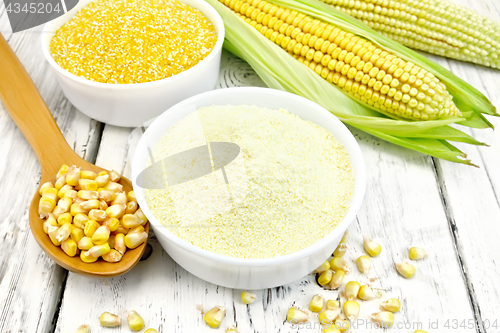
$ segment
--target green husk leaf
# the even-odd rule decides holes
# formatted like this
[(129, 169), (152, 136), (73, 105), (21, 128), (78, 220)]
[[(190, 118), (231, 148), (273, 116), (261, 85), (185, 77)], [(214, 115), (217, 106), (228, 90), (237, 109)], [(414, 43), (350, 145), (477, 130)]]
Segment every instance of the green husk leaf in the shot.
[[(272, 88), (288, 91), (312, 100), (331, 112), (344, 122), (383, 139), (413, 150), (455, 162), (469, 164), (464, 159), (464, 155), (450, 144), (443, 144), (444, 140), (449, 140), (475, 144), (482, 144), (466, 134), (447, 125), (460, 122), (467, 122), (467, 118), (450, 117), (437, 120), (425, 121), (411, 121), (394, 119), (382, 114), (368, 106), (361, 104), (322, 78), (313, 71), (296, 60), (275, 44), (264, 37), (255, 29), (238, 17), (228, 8), (216, 0), (207, 0), (219, 13), (225, 22), (226, 34), (225, 48), (248, 62), (266, 84)], [(290, 0), (274, 0), (273, 2), (288, 7), (292, 7), (311, 15), (319, 11), (313, 7), (302, 3), (309, 0), (294, 1)], [(338, 20), (331, 15), (326, 19), (320, 18), (333, 24)], [(471, 110), (463, 114), (471, 117), (478, 115)], [(480, 121), (474, 120), (479, 125)], [(346, 16), (349, 20), (353, 18)]]

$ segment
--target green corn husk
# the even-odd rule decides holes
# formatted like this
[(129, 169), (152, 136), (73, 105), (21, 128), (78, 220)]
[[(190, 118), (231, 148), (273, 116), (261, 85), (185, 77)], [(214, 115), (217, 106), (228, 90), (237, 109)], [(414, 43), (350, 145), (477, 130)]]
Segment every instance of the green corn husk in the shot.
[(446, 141), (461, 142), (476, 145), (485, 145), (465, 133), (448, 125), (455, 123), (476, 128), (493, 128), (492, 124), (485, 118), (484, 114), (497, 115), (494, 106), (477, 90), (444, 68), (413, 51), (377, 33), (359, 21), (317, 0), (273, 0), (269, 2), (301, 12), (362, 37), (404, 59), (411, 62), (432, 73), (443, 82), (454, 99), (455, 105), (461, 110), (463, 117), (449, 117), (436, 120), (418, 121), (401, 120), (381, 113), (367, 104), (354, 99), (343, 91), (322, 78), (306, 66), (299, 62), (278, 46), (260, 34), (257, 30), (240, 18), (226, 6), (216, 0), (205, 0), (216, 9), (223, 19), (226, 31), (226, 40), (224, 46), (227, 50), (248, 62), (267, 85), (271, 88), (287, 91), (308, 98), (331, 112), (345, 123), (389, 142), (433, 156), (454, 162), (472, 165), (464, 153)]

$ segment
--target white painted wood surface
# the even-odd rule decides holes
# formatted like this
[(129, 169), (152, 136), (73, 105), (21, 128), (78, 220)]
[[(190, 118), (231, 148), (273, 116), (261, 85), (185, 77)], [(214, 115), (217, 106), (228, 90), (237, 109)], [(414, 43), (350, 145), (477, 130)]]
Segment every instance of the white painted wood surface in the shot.
[[(403, 299), (402, 311), (396, 315), (396, 323), (412, 325), (419, 323), (429, 332), (500, 332), (500, 287), (497, 282), (500, 271), (496, 256), (500, 251), (500, 173), (500, 133), (489, 130), (470, 130), (474, 137), (489, 143), (491, 147), (462, 147), (481, 168), (477, 169), (441, 161), (392, 145), (355, 130), (355, 135), (363, 150), (368, 170), (368, 186), (365, 202), (356, 222), (352, 226), (346, 259), (351, 260), (362, 254), (362, 235), (370, 236), (380, 241), (384, 248), (380, 256), (373, 259), (374, 269), (369, 277), (378, 277), (373, 285), (387, 290), (387, 297), (394, 296)], [(146, 326), (155, 328), (162, 332), (214, 332), (204, 324), (198, 309), (200, 305), (206, 310), (216, 305), (227, 306), (227, 316), (218, 332), (235, 322), (241, 332), (320, 332), (319, 328), (297, 329), (284, 322), (287, 309), (292, 305), (306, 307), (312, 295), (319, 293), (329, 298), (336, 298), (339, 292), (323, 291), (311, 275), (282, 287), (257, 292), (258, 300), (248, 307), (240, 302), (240, 291), (215, 286), (191, 275), (178, 266), (162, 249), (154, 238), (149, 239), (153, 249), (153, 255), (124, 276), (105, 280), (88, 279), (62, 270), (48, 259), (30, 235), (27, 220), (27, 208), (38, 181), (39, 173), (36, 157), (0, 103), (0, 210), (3, 214), (0, 222), (0, 332), (74, 332), (80, 324), (89, 323), (93, 332), (130, 332), (125, 323), (127, 310), (136, 310), (145, 318)], [(21, 60), (36, 84), (68, 141), (79, 154), (103, 167), (115, 169), (130, 176), (130, 158), (139, 137), (130, 129), (99, 124), (80, 113), (66, 100), (42, 56), (39, 47), (39, 27), (23, 33), (11, 34), (3, 7), (0, 3), (0, 30)], [(500, 72), (477, 66), (429, 56), (485, 93), (495, 105), (500, 106)], [(217, 88), (236, 86), (265, 86), (247, 64), (225, 52)], [(414, 263), (418, 269), (414, 279), (406, 280), (395, 273), (393, 262), (406, 260), (408, 247), (414, 245), (426, 248), (432, 254), (426, 260)], [(500, 3), (496, 0), (454, 0), (500, 21)], [(117, 329), (100, 328), (97, 317), (104, 311), (114, 312), (123, 319), (123, 325)], [(376, 311), (378, 302), (362, 302), (362, 317)], [(477, 323), (477, 327), (453, 329), (453, 320)], [(367, 278), (359, 275), (353, 262), (353, 272), (345, 282), (351, 279), (367, 282)], [(396, 332), (413, 332), (417, 327), (403, 327)], [(376, 332), (361, 325), (354, 332)], [(428, 329), (429, 321), (438, 323), (437, 329)], [(500, 120), (496, 117), (493, 121), (500, 127)], [(496, 319), (499, 327), (491, 327)], [(450, 328), (444, 327), (448, 319)]]

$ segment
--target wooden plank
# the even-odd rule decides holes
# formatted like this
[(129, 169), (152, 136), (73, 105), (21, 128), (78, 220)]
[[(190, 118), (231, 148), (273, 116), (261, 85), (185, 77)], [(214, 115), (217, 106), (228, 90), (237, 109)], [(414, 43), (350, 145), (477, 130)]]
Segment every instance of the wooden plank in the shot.
[[(474, 332), (474, 329), (444, 330), (444, 320), (458, 318), (474, 321), (448, 225), (431, 159), (418, 153), (394, 146), (358, 131), (354, 131), (363, 150), (368, 171), (368, 188), (364, 206), (350, 230), (352, 234), (346, 259), (350, 262), (362, 254), (362, 235), (374, 237), (383, 242), (384, 250), (380, 256), (373, 259), (374, 269), (370, 277), (360, 276), (352, 262), (353, 272), (346, 281), (357, 280), (367, 284), (369, 278), (378, 277), (373, 286), (389, 290), (386, 296), (400, 297), (403, 301), (403, 310), (396, 316), (399, 325), (423, 325), (422, 329), (427, 329), (430, 321), (439, 321), (440, 331)], [(153, 237), (149, 241), (153, 246), (153, 255), (126, 275), (108, 280), (93, 280), (69, 273), (56, 332), (70, 332), (83, 323), (91, 324), (93, 332), (129, 332), (125, 324), (117, 329), (107, 329), (99, 327), (98, 316), (105, 311), (115, 312), (125, 321), (127, 311), (136, 310), (144, 317), (147, 327), (161, 328), (160, 332), (213, 332), (203, 322), (197, 306), (207, 310), (216, 305), (224, 305), (228, 310), (223, 327), (236, 322), (241, 332), (318, 332), (320, 327), (299, 330), (284, 322), (288, 308), (293, 305), (306, 307), (313, 294), (319, 293), (330, 299), (337, 298), (339, 291), (325, 291), (316, 284), (314, 276), (310, 275), (284, 286), (257, 292), (258, 300), (248, 307), (240, 302), (240, 291), (215, 286), (192, 276), (172, 261)], [(106, 168), (113, 168), (130, 176), (129, 159), (138, 136), (129, 130), (106, 125), (96, 164)], [(218, 87), (253, 85), (259, 82), (247, 64), (225, 52)], [(418, 271), (414, 279), (406, 280), (398, 275), (393, 266), (394, 262), (406, 260), (408, 248), (413, 245), (421, 246), (431, 253), (431, 257), (416, 264)], [(379, 300), (362, 303), (362, 319), (378, 310)], [(377, 329), (369, 329), (366, 322), (359, 322), (358, 332), (377, 332)], [(93, 306), (82, 307), (82, 301)]]
[[(475, 147), (459, 145), (480, 168), (460, 167), (444, 161), (436, 160), (436, 172), (441, 188), (442, 194), (459, 259), (463, 265), (463, 275), (468, 288), (470, 300), (477, 318), (480, 332), (500, 332), (500, 320), (497, 309), (500, 297), (500, 288), (496, 282), (500, 273), (500, 269), (494, 262), (492, 256), (500, 251), (500, 245), (496, 238), (500, 233), (500, 176), (497, 171), (500, 160), (500, 133), (496, 130), (465, 130), (482, 142), (488, 143), (490, 147)], [(485, 94), (495, 106), (500, 107), (500, 99), (498, 95), (500, 71), (479, 66), (435, 58), (437, 62), (449, 68), (456, 74)], [(500, 23), (500, 2), (492, 0), (477, 1), (455, 0), (459, 4), (469, 7)], [(488, 117), (495, 126), (500, 126), (500, 118)]]
[[(51, 332), (55, 324), (54, 320), (67, 272), (56, 265), (46, 256), (33, 239), (29, 230), (27, 208), (38, 185), (40, 174), (38, 163), (35, 155), (16, 127), (3, 105), (0, 102), (0, 131), (2, 138), (0, 150), (0, 210), (3, 214), (0, 224), (0, 254), (0, 332)], [(40, 36), (40, 27), (25, 32), (21, 32), (10, 36), (10, 44), (30, 74), (57, 121), (70, 145), (82, 156), (91, 160), (95, 157), (96, 146), (100, 135), (100, 125), (77, 111), (64, 97), (41, 53), (39, 40)], [(5, 34), (6, 20), (5, 11), (0, 15), (0, 31)]]

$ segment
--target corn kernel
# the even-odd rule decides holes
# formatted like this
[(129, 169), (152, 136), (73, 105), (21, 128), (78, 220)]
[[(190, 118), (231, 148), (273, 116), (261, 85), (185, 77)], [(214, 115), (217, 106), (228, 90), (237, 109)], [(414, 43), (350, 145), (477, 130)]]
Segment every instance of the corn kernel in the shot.
[(359, 315), (360, 309), (359, 303), (355, 301), (349, 300), (345, 302), (343, 307), (344, 311), (344, 314), (349, 321), (354, 321), (357, 317)]
[(106, 226), (102, 226), (98, 227), (96, 231), (93, 234), (91, 238), (92, 242), (93, 243), (97, 245), (105, 244), (108, 240), (110, 235), (110, 229)]
[(75, 200), (77, 197), (78, 192), (76, 190), (70, 189), (72, 190), (69, 190), (64, 193), (64, 197), (67, 197), (73, 200)]
[(378, 291), (374, 291), (373, 289), (366, 285), (364, 285), (360, 287), (357, 297), (360, 299), (367, 301), (376, 298), (381, 297), (382, 293)]
[(394, 313), (399, 311), (401, 306), (400, 301), (396, 298), (391, 298), (381, 303), (381, 307), (388, 311), (392, 312)]
[(130, 311), (127, 319), (129, 327), (132, 331), (141, 331), (144, 326), (144, 321), (142, 317), (135, 311)]
[(309, 309), (314, 312), (319, 312), (323, 309), (324, 305), (324, 299), (320, 294), (319, 296), (318, 294), (313, 296), (309, 304)]
[(339, 331), (343, 333), (344, 332), (348, 331), (350, 327), (350, 323), (349, 320), (346, 320), (344, 319), (339, 318), (335, 320), (335, 324), (334, 325)]
[(98, 175), (94, 172), (89, 170), (81, 170), (80, 175), (80, 176), (82, 179), (86, 179), (95, 180), (97, 176)]
[(88, 211), (82, 208), (81, 209), (80, 203), (73, 203), (70, 208), (70, 214), (73, 216), (75, 216), (79, 214), (87, 214)]
[(118, 316), (110, 313), (109, 312), (105, 312), (101, 314), (100, 319), (100, 324), (105, 327), (115, 327), (120, 325), (120, 320)]
[(114, 192), (110, 190), (103, 190), (98, 193), (99, 195), (99, 199), (103, 200), (109, 203), (115, 199), (115, 192)]
[(76, 227), (74, 228), (73, 228), (70, 234), (70, 238), (76, 242), (77, 244), (84, 236), (84, 231), (81, 229)]
[(92, 237), (95, 232), (99, 227), (101, 225), (94, 220), (90, 220), (85, 223), (84, 232), (86, 237)]
[(74, 227), (69, 223), (65, 223), (59, 228), (55, 236), (58, 242), (62, 242), (69, 238), (70, 235), (72, 230)]
[(392, 312), (388, 311), (383, 311), (381, 312), (372, 314), (371, 317), (376, 323), (380, 325), (379, 327), (385, 328), (389, 328), (393, 326), (394, 322), (394, 315)]
[(81, 171), (81, 168), (77, 167), (74, 165), (70, 167), (69, 167), (68, 171), (65, 176), (65, 182), (70, 185), (73, 186), (77, 186), (79, 183)]
[(327, 310), (323, 311), (319, 314), (319, 318), (320, 324), (324, 325), (333, 323), (335, 319), (339, 317), (340, 313), (340, 309), (338, 307), (337, 309), (331, 310)]
[(63, 226), (65, 224), (71, 224), (73, 219), (72, 215), (69, 213), (62, 213), (57, 219), (58, 224), (59, 226)]
[(414, 266), (409, 263), (396, 263), (395, 266), (399, 274), (408, 279), (412, 278), (414, 275), (416, 270)]
[(38, 212), (40, 216), (40, 218), (46, 218), (50, 212), (51, 213), (53, 211), (56, 205), (56, 201), (53, 199), (46, 197), (42, 197), (39, 202), (39, 207)]
[(60, 190), (66, 183), (65, 176), (60, 176), (62, 177), (57, 178), (56, 183), (55, 181), (54, 187), (58, 190)]
[(225, 333), (238, 333), (238, 332), (237, 328), (233, 325), (232, 325), (228, 327)]
[(100, 204), (99, 200), (95, 199), (91, 200), (88, 200), (83, 202), (79, 204), (81, 209), (86, 210), (84, 211), (89, 211), (94, 209), (99, 210)]
[(84, 229), (85, 225), (85, 223), (89, 220), (88, 216), (82, 213), (79, 213), (75, 215), (73, 219), (73, 223), (77, 228)]
[(90, 237), (83, 236), (78, 242), (78, 247), (80, 250), (84, 250), (84, 251), (88, 250), (94, 246), (94, 245), (92, 242)]
[(342, 270), (346, 273), (350, 272), (350, 269), (347, 262), (342, 258), (340, 257), (333, 257), (331, 261), (330, 260), (330, 265), (331, 269), (335, 271)]
[[(44, 189), (51, 188), (55, 188), (51, 181), (47, 182), (41, 185), (39, 190), (39, 194), (42, 195)], [(58, 176), (57, 178), (59, 178)]]
[(107, 174), (105, 175), (98, 176), (95, 178), (96, 184), (97, 182), (98, 187), (104, 187), (107, 183), (109, 180), (109, 175)]
[(93, 209), (89, 212), (89, 214), (88, 215), (91, 220), (95, 220), (96, 221), (101, 222), (105, 221), (108, 217), (106, 212), (101, 210)]
[(137, 211), (138, 207), (137, 203), (134, 201), (129, 201), (126, 205), (126, 209), (125, 213), (128, 214), (133, 214)]
[(120, 193), (116, 193), (115, 196), (114, 200), (111, 203), (111, 205), (122, 204), (126, 205), (127, 201), (127, 197), (124, 191)]
[(382, 248), (381, 245), (373, 241), (371, 238), (365, 237), (364, 240), (364, 248), (367, 253), (371, 256), (374, 257), (378, 256), (381, 252)]
[(76, 255), (77, 251), (77, 244), (73, 239), (69, 238), (61, 242), (61, 248), (68, 256), (72, 257)]
[(359, 282), (355, 281), (351, 281), (346, 284), (345, 293), (346, 296), (348, 300), (352, 300), (356, 298), (360, 289), (361, 286)]
[(124, 242), (127, 247), (128, 248), (133, 249), (139, 246), (144, 243), (147, 239), (149, 235), (145, 232), (139, 233), (135, 232), (133, 233), (128, 233), (124, 238)]
[(331, 324), (333, 325), (329, 325), (325, 326), (322, 330), (322, 333), (340, 333), (341, 331), (335, 327), (335, 325)]
[(319, 275), (318, 279), (318, 283), (322, 286), (330, 283), (333, 277), (333, 271), (329, 270), (326, 270)]
[(344, 243), (339, 243), (339, 244), (333, 253), (333, 256), (336, 257), (343, 257), (345, 254), (347, 249), (347, 245)]
[(107, 220), (103, 222), (103, 225), (107, 226), (110, 231), (113, 232), (117, 230), (120, 225), (120, 221), (116, 218), (108, 218)]
[(213, 328), (218, 328), (224, 318), (226, 313), (226, 309), (223, 307), (218, 306), (213, 308), (206, 313), (204, 317), (204, 321), (208, 324), (207, 325)]
[(421, 330), (415, 330), (414, 333), (429, 333), (427, 331)]
[(242, 301), (245, 304), (249, 304), (253, 303), (256, 299), (256, 295), (252, 293), (245, 291), (241, 293)]
[(82, 325), (80, 326), (79, 326), (76, 332), (77, 333), (90, 333), (90, 327), (87, 325)]
[(116, 250), (115, 249), (111, 249), (109, 252), (101, 256), (104, 261), (113, 263), (118, 262), (122, 259), (122, 254)]
[(340, 308), (340, 306), (339, 301), (335, 300), (328, 300), (326, 303), (326, 310), (334, 310)]
[(108, 217), (113, 218), (121, 218), (124, 214), (126, 209), (126, 205), (124, 204), (115, 204), (117, 205), (112, 205), (106, 209), (106, 213)]
[(60, 228), (50, 225), (47, 228), (47, 233), (52, 243), (57, 246), (60, 246), (60, 242), (57, 240), (56, 236), (59, 229)]
[(128, 233), (126, 234), (139, 233), (144, 233), (145, 231), (144, 227), (139, 225), (139, 226), (129, 229), (128, 228)]
[(83, 190), (96, 191), (98, 188), (97, 182), (94, 180), (84, 179), (80, 179), (78, 183), (79, 187)]
[(123, 255), (126, 251), (126, 246), (124, 240), (125, 235), (121, 233), (117, 233), (119, 234), (116, 234), (115, 239), (114, 249), (115, 249)]
[(133, 201), (137, 203), (137, 199), (135, 193), (136, 192), (132, 190), (127, 193), (127, 199), (129, 202)]
[(357, 266), (360, 272), (365, 274), (367, 273), (371, 270), (372, 266), (372, 263), (371, 258), (365, 255), (361, 255), (356, 261)]
[(329, 261), (326, 261), (320, 265), (317, 269), (312, 272), (314, 273), (321, 273), (325, 271), (330, 269), (330, 265)]
[(68, 192), (74, 189), (73, 188), (71, 185), (66, 184), (61, 188), (57, 194), (57, 195), (59, 198), (63, 198), (66, 194)]
[(409, 251), (409, 256), (411, 260), (418, 260), (426, 258), (428, 255), (428, 253), (423, 249), (416, 247), (411, 247)]
[(343, 281), (345, 277), (345, 273), (343, 270), (339, 270), (334, 273), (330, 282), (329, 285), (332, 290), (335, 290), (339, 288)]
[(55, 188), (46, 188), (42, 190), (42, 197), (50, 198), (53, 200), (57, 201), (58, 197), (58, 190)]
[(140, 219), (142, 227), (143, 226), (148, 222), (148, 221), (147, 217), (144, 214), (141, 208), (137, 208), (139, 209), (133, 214), (135, 215)]
[(97, 261), (98, 258), (97, 258), (90, 256), (85, 255), (86, 251), (81, 251), (80, 254), (80, 259), (85, 263), (92, 263), (96, 261)]
[(157, 333), (159, 332), (155, 329), (152, 328), (148, 329), (145, 331), (143, 332), (146, 333)]
[(108, 243), (104, 243), (106, 244), (96, 245), (95, 245), (91, 248), (83, 253), (84, 258), (85, 257), (89, 257), (98, 258), (103, 255), (108, 253), (111, 250)]
[(123, 192), (123, 187), (121, 184), (114, 182), (110, 181), (103, 187), (105, 190), (109, 190), (115, 192), (115, 194), (121, 192)]
[(307, 322), (308, 320), (309, 315), (303, 311), (297, 308), (294, 307), (290, 307), (287, 313), (287, 321), (293, 324), (301, 323), (303, 322)]
[(132, 214), (126, 214), (122, 217), (122, 221), (121, 223), (123, 226), (124, 227), (128, 229), (134, 228), (141, 225), (141, 222), (138, 217)]

